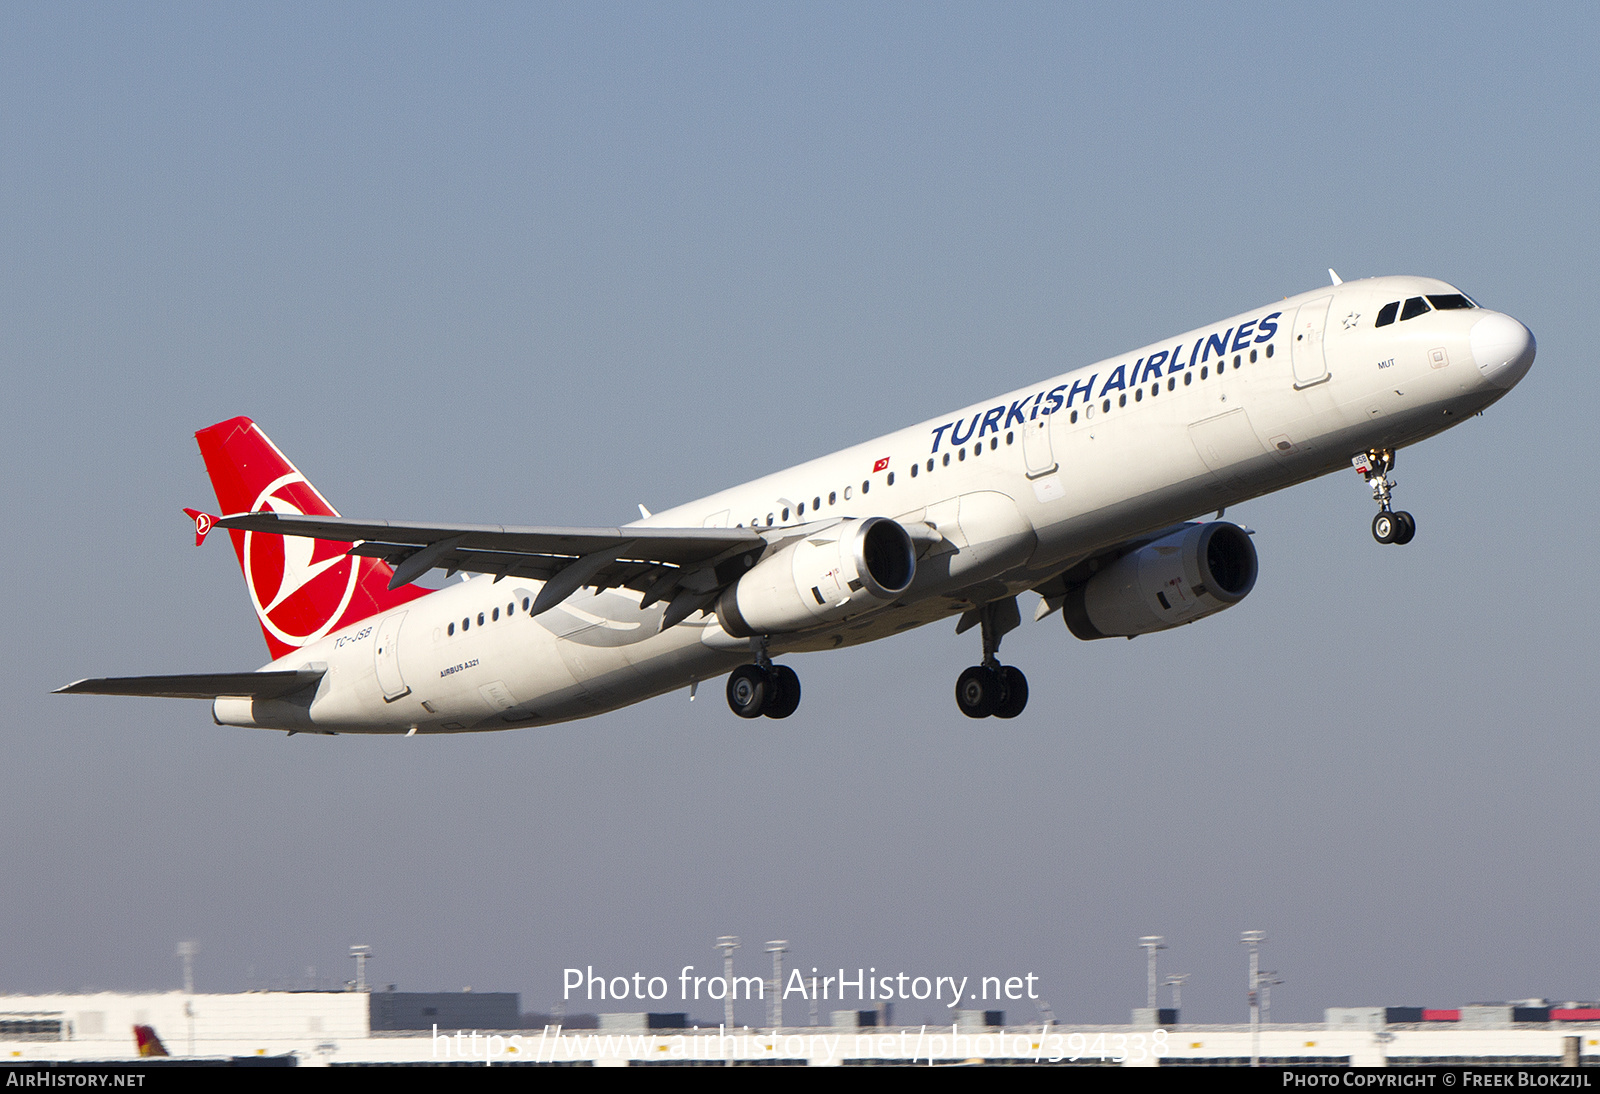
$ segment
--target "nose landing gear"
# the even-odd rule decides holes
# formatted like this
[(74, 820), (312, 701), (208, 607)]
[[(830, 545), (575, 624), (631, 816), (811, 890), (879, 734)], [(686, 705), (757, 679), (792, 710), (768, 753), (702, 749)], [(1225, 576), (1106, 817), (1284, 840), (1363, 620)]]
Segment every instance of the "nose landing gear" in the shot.
[[(983, 644), (983, 662), (964, 670), (958, 678), (956, 689), (957, 704), (962, 713), (971, 718), (1014, 718), (1022, 712), (1028, 702), (1028, 687), (1025, 675), (1017, 667), (1001, 665), (996, 655), (1003, 634), (1020, 624), (1017, 602), (1013, 597), (989, 603), (976, 610), (976, 622), (981, 623)], [(958, 626), (958, 634), (967, 627)]]
[(1389, 449), (1374, 449), (1353, 457), (1352, 464), (1372, 488), (1374, 499), (1381, 509), (1372, 522), (1372, 534), (1378, 543), (1403, 545), (1415, 538), (1416, 524), (1411, 514), (1404, 511), (1396, 511), (1391, 508), (1392, 493), (1395, 483), (1387, 476), (1395, 463), (1395, 453)]
[(777, 719), (787, 718), (795, 712), (800, 702), (801, 686), (797, 674), (788, 666), (771, 664), (764, 639), (751, 639), (757, 663), (739, 666), (730, 674), (726, 689), (727, 700), (733, 712), (743, 718), (767, 717)]

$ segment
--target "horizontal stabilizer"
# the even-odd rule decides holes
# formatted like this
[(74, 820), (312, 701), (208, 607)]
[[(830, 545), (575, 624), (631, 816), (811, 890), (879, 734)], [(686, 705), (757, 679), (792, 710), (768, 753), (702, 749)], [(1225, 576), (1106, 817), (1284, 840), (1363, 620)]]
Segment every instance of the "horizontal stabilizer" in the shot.
[(56, 690), (54, 694), (83, 694), (203, 699), (231, 698), (275, 699), (318, 684), (326, 669), (305, 669), (292, 671), (193, 674), (87, 679), (78, 681)]

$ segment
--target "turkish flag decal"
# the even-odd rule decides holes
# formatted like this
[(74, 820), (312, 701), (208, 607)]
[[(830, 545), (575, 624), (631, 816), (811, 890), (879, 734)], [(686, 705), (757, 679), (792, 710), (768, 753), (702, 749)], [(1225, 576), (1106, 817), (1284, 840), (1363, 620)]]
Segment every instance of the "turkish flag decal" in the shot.
[(887, 470), (890, 462), (890, 458), (882, 458), (877, 460), (873, 466), (873, 473)]

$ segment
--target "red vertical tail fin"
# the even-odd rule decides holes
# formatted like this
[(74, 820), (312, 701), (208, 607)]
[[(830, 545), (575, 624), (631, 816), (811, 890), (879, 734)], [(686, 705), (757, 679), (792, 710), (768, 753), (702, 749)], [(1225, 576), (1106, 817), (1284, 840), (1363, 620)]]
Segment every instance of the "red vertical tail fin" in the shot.
[[(426, 595), (427, 591), (409, 586), (389, 590), (392, 568), (381, 560), (348, 555), (349, 543), (230, 530), (230, 536), (272, 657), (278, 659), (332, 631)], [(195, 434), (223, 515), (260, 511), (335, 517), (338, 513), (252, 420), (241, 416), (200, 430)]]
[(168, 1057), (169, 1053), (152, 1026), (138, 1023), (133, 1029), (138, 1055), (142, 1057)]

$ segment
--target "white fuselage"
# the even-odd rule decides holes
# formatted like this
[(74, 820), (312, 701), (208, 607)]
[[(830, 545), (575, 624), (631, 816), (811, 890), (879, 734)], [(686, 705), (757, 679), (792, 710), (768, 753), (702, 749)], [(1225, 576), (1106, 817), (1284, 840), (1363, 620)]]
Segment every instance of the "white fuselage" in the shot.
[[(637, 522), (661, 527), (756, 526), (776, 545), (848, 517), (883, 516), (934, 527), (942, 538), (920, 555), (912, 588), (890, 604), (842, 622), (769, 638), (773, 654), (851, 645), (894, 634), (1036, 586), (1085, 556), (1146, 532), (1343, 468), (1358, 453), (1413, 444), (1469, 417), (1503, 396), (1527, 368), (1503, 368), (1485, 347), (1506, 317), (1483, 308), (1437, 311), (1375, 329), (1373, 317), (1392, 300), (1458, 291), (1431, 278), (1393, 277), (1345, 283), (1282, 300), (688, 503)], [(213, 709), (218, 722), (317, 732), (445, 732), (543, 725), (592, 715), (721, 675), (751, 658), (750, 642), (728, 636), (710, 613), (659, 632), (663, 604), (641, 610), (637, 591), (582, 591), (536, 618), (525, 609), (541, 583), (484, 576), (453, 584), (389, 613), (335, 633), (271, 664), (276, 669), (327, 666), (312, 703), (220, 699)]]

